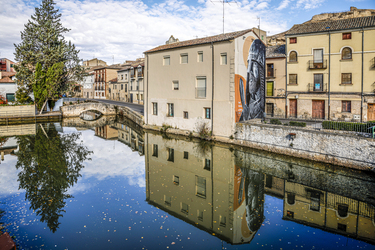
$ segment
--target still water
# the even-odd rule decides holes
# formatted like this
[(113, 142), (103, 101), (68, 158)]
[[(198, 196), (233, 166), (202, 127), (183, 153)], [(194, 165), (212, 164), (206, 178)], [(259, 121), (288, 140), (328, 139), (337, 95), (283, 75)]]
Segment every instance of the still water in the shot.
[(0, 165), (0, 221), (7, 231), (14, 236), (19, 249), (375, 249), (375, 177), (366, 173), (274, 154), (220, 144), (211, 144), (193, 139), (146, 132), (128, 120), (119, 120), (107, 117), (92, 123), (73, 119), (65, 120), (60, 124), (35, 124), (0, 128), (4, 136), (0, 138), (1, 152), (5, 153)]

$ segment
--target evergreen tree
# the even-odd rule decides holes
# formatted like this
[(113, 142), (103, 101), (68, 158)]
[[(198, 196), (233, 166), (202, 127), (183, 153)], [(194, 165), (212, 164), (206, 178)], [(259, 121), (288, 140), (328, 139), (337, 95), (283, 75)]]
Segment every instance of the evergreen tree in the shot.
[[(34, 91), (38, 91), (38, 93), (34, 93), (36, 103), (44, 102), (47, 99), (53, 99), (69, 90), (75, 82), (82, 80), (83, 72), (83, 67), (79, 65), (80, 60), (78, 56), (79, 51), (75, 49), (75, 46), (70, 42), (65, 41), (64, 34), (70, 30), (62, 26), (58, 9), (53, 8), (55, 4), (53, 0), (43, 0), (41, 6), (35, 9), (35, 13), (31, 17), (21, 34), (21, 44), (14, 44), (15, 48), (15, 59), (20, 63), (14, 67), (17, 72), (16, 76), (19, 89), (16, 96), (24, 97)], [(35, 71), (39, 62), (41, 68), (37, 74)], [(17, 100), (22, 103), (26, 98), (22, 98)]]

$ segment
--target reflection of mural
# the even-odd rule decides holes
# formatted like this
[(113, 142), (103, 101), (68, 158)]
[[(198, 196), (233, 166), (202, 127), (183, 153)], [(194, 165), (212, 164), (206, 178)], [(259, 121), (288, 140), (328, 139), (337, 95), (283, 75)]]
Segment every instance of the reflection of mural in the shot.
[(239, 76), (236, 76), (235, 83), (239, 82), (239, 90), (242, 106), (242, 112), (240, 118), (236, 117), (236, 122), (241, 121), (257, 118), (263, 118), (265, 111), (265, 45), (258, 39), (253, 41), (250, 47), (247, 62), (247, 75), (246, 84), (244, 87), (243, 77)]

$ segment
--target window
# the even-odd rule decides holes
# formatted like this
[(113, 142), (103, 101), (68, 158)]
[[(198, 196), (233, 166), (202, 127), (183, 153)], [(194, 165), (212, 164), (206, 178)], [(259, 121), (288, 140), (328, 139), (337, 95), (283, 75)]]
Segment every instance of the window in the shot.
[(266, 182), (265, 187), (270, 188), (272, 188), (273, 176), (272, 175), (268, 175), (267, 173), (266, 178)]
[(196, 189), (196, 196), (203, 198), (206, 198), (206, 179), (204, 177), (196, 176), (196, 181), (195, 185)]
[(274, 77), (274, 64), (267, 64), (267, 77)]
[(314, 91), (323, 91), (323, 74), (314, 74)]
[(164, 56), (163, 61), (163, 65), (170, 65), (170, 56)]
[(121, 90), (123, 90), (123, 84), (121, 84)]
[(183, 115), (184, 119), (188, 119), (188, 112), (187, 111), (183, 111)]
[(319, 212), (320, 210), (320, 194), (317, 192), (311, 192), (311, 197), (310, 210)]
[(342, 35), (342, 39), (344, 40), (351, 39), (351, 32), (347, 33), (343, 33)]
[(180, 57), (180, 63), (183, 64), (187, 64), (188, 62), (188, 54), (181, 54)]
[(188, 159), (189, 153), (186, 151), (184, 151), (184, 159)]
[(173, 182), (175, 185), (179, 185), (179, 176), (175, 176), (174, 174), (173, 178)]
[(172, 103), (168, 103), (168, 115), (169, 117), (173, 117), (174, 115), (174, 104)]
[(205, 118), (207, 119), (211, 119), (211, 115), (210, 112), (211, 114), (211, 109), (209, 108), (204, 108), (205, 114)]
[(267, 84), (267, 96), (273, 96), (273, 81), (268, 81)]
[(154, 115), (158, 115), (158, 103), (157, 102), (153, 102), (152, 105), (152, 114)]
[(347, 232), (346, 231), (347, 225), (339, 223), (338, 224), (337, 229), (341, 231)]
[(129, 79), (128, 78), (128, 75), (126, 73), (125, 75), (125, 80)]
[(295, 51), (291, 51), (289, 55), (289, 62), (297, 62), (298, 60), (297, 52)]
[(289, 74), (289, 84), (296, 85), (297, 85), (297, 74)]
[(221, 66), (222, 65), (226, 65), (227, 63), (227, 54), (226, 53), (222, 53), (220, 59)]
[(342, 80), (341, 84), (352, 84), (352, 74), (350, 73), (342, 73)]
[(226, 225), (226, 217), (224, 216), (220, 216), (220, 226), (225, 227)]
[(198, 53), (197, 61), (199, 62), (203, 62), (203, 53), (204, 52), (200, 51)]
[(341, 217), (346, 217), (348, 214), (348, 205), (346, 204), (339, 204), (338, 207), (338, 215)]
[(294, 205), (295, 203), (295, 194), (289, 193), (287, 193), (287, 203), (290, 205)]
[(171, 206), (171, 197), (169, 196), (164, 195), (164, 204), (167, 206)]
[(174, 162), (174, 149), (172, 148), (167, 148), (168, 152), (168, 157), (167, 161)]
[(342, 101), (342, 112), (351, 112), (351, 101)]
[(313, 50), (314, 64), (322, 64), (323, 62), (323, 49), (315, 49)]
[(351, 48), (347, 47), (345, 47), (342, 51), (342, 60), (348, 60), (352, 59), (352, 52)]
[(210, 159), (205, 159), (204, 171), (205, 170), (211, 171), (210, 170)]
[(294, 212), (290, 211), (287, 211), (287, 217), (292, 218), (294, 218)]
[(203, 211), (198, 210), (197, 213), (198, 220), (203, 221)]
[(153, 147), (152, 156), (157, 157), (158, 157), (158, 145), (157, 144), (153, 144)]
[(297, 38), (295, 37), (291, 38), (289, 38), (289, 42), (290, 44), (294, 44), (297, 43)]
[(121, 80), (123, 80), (123, 75), (121, 75)]
[(197, 77), (197, 81), (196, 94), (196, 98), (206, 98), (206, 77)]
[(188, 214), (189, 212), (189, 205), (185, 204), (186, 203), (181, 203), (181, 212), (185, 214)]
[(127, 84), (125, 84), (125, 92), (127, 92)]
[(174, 90), (178, 90), (179, 88), (179, 81), (173, 81), (173, 88)]

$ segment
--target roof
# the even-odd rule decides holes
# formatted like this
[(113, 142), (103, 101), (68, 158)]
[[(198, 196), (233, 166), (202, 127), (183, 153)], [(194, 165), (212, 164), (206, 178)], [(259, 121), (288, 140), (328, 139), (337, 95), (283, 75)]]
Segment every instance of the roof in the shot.
[(252, 29), (248, 29), (246, 30), (238, 31), (234, 32), (217, 35), (208, 37), (184, 41), (168, 44), (162, 45), (149, 50), (144, 52), (145, 53), (150, 53), (158, 51), (166, 50), (176, 48), (204, 44), (230, 40), (239, 37), (251, 31), (252, 31)]
[(375, 27), (375, 16), (369, 16), (365, 17), (362, 17), (346, 19), (326, 21), (322, 22), (307, 23), (295, 25), (286, 33), (287, 36), (300, 34), (315, 33), (332, 31), (345, 30), (362, 28)]
[(117, 78), (114, 78), (112, 79), (108, 82), (115, 83), (117, 82)]
[(286, 57), (285, 50), (285, 44), (281, 45), (270, 46), (266, 48), (266, 58), (273, 58)]
[(11, 77), (5, 76), (7, 77), (2, 77), (4, 78), (0, 79), (0, 83), (15, 83), (15, 81), (11, 79), (9, 78)]
[(5, 72), (0, 72), (1, 76), (4, 77), (11, 77), (16, 75), (16, 72), (7, 72), (3, 71)]
[(119, 65), (112, 65), (108, 66), (99, 66), (93, 70), (106, 69), (119, 69), (123, 68)]

